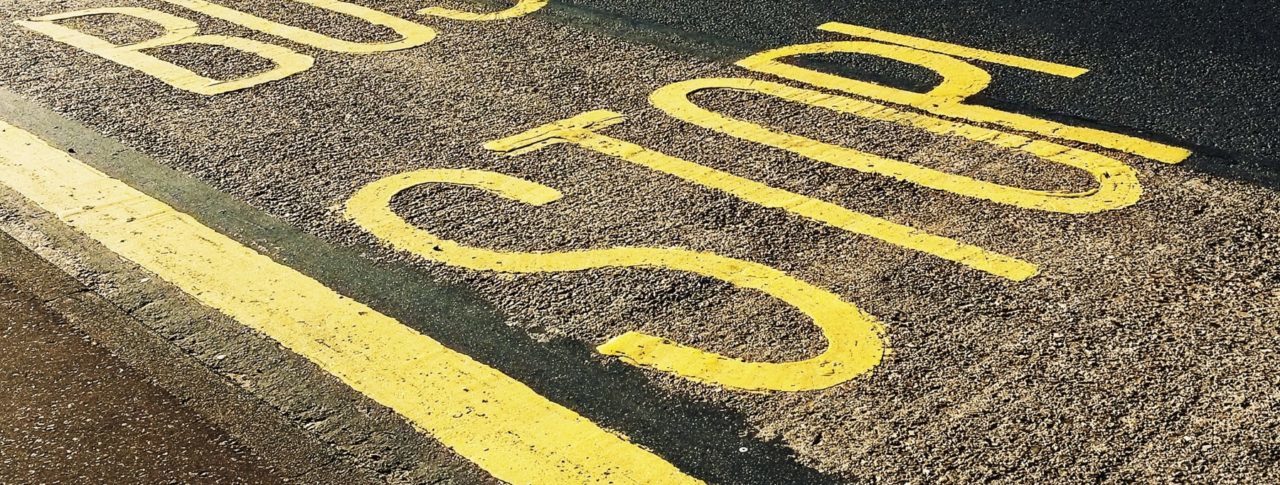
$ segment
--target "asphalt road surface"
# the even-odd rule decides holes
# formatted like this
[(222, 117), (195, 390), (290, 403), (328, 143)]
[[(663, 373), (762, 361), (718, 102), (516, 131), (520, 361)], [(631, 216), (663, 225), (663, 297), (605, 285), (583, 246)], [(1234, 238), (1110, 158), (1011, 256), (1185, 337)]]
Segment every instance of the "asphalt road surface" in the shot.
[[(0, 227), (282, 419), (318, 450), (380, 482), (822, 483), (989, 480), (1263, 482), (1280, 480), (1280, 195), (1280, 42), (1280, 3), (1175, 1), (1059, 2), (583, 1), (462, 2), (286, 0), (70, 0), (53, 3), (0, 0)], [(272, 447), (235, 436), (269, 462)]]

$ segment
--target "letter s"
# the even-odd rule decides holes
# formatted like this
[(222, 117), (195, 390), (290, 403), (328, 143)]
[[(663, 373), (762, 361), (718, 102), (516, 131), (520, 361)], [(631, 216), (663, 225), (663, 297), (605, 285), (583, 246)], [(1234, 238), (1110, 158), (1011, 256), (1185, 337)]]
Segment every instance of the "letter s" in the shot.
[(423, 184), (451, 184), (477, 188), (505, 198), (537, 206), (560, 200), (562, 193), (541, 184), (495, 172), (457, 169), (426, 169), (388, 177), (361, 188), (346, 204), (346, 217), (391, 246), (441, 263), (475, 270), (520, 273), (579, 271), (608, 267), (652, 268), (687, 272), (718, 279), (743, 288), (758, 290), (788, 303), (813, 319), (828, 341), (827, 349), (815, 357), (795, 362), (745, 362), (641, 333), (629, 332), (613, 338), (596, 348), (604, 354), (616, 356), (631, 364), (667, 372), (699, 382), (744, 390), (802, 391), (827, 388), (852, 379), (878, 365), (886, 351), (880, 324), (872, 317), (828, 291), (795, 278), (772, 267), (710, 253), (671, 248), (627, 247), (559, 252), (511, 252), (468, 247), (434, 235), (407, 222), (392, 210), (390, 203), (397, 194)]

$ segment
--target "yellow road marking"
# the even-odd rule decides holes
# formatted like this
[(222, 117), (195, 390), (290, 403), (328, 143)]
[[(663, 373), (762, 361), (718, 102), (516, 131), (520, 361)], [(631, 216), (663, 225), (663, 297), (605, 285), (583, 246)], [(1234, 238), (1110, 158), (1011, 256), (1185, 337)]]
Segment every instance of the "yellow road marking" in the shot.
[[(1142, 192), (1136, 172), (1122, 162), (1110, 157), (1049, 142), (892, 108), (876, 103), (771, 82), (739, 78), (709, 78), (677, 82), (654, 91), (650, 97), (652, 104), (677, 119), (746, 140), (789, 151), (837, 166), (884, 175), (934, 189), (1025, 208), (1066, 213), (1092, 213), (1125, 207), (1137, 202)], [(1033, 190), (990, 182), (941, 171), (844, 147), (770, 129), (758, 124), (729, 117), (699, 106), (688, 98), (695, 91), (725, 89), (765, 94), (789, 101), (871, 119), (892, 122), (944, 135), (957, 136), (998, 147), (1017, 150), (1053, 162), (1089, 173), (1098, 185), (1082, 193)]]
[(820, 355), (800, 361), (779, 363), (742, 361), (637, 332), (629, 332), (613, 338), (598, 347), (599, 352), (620, 357), (629, 363), (675, 374), (696, 381), (745, 390), (799, 391), (821, 389), (843, 383), (879, 365), (884, 351), (881, 326), (874, 318), (830, 292), (765, 265), (710, 253), (671, 248), (627, 247), (559, 252), (527, 252), (499, 251), (465, 246), (432, 234), (404, 220), (390, 207), (394, 197), (407, 189), (426, 184), (453, 184), (481, 189), (498, 196), (539, 207), (563, 198), (561, 192), (537, 183), (494, 172), (453, 169), (428, 169), (384, 178), (358, 191), (347, 204), (346, 215), (366, 230), (395, 247), (428, 259), (474, 270), (525, 273), (579, 271), (608, 267), (639, 267), (682, 271), (718, 279), (739, 287), (758, 290), (790, 304), (811, 318), (829, 343)]
[(780, 209), (854, 233), (873, 237), (898, 246), (915, 250), (1015, 281), (1022, 281), (1036, 274), (1038, 268), (1033, 263), (855, 211), (821, 200), (781, 189), (665, 154), (613, 137), (599, 133), (599, 129), (624, 121), (622, 114), (604, 110), (597, 110), (535, 128), (520, 134), (487, 143), (486, 148), (514, 155), (538, 149), (554, 143), (566, 142), (727, 193), (744, 200), (766, 207)]
[(697, 483), (664, 460), (535, 393), (526, 386), (363, 305), (204, 226), (188, 216), (100, 172), (21, 129), (0, 120), (0, 181), (115, 253), (142, 266), (211, 307), (280, 342), (370, 398), (396, 411), (415, 425), (501, 480), (516, 483)]
[(437, 33), (434, 29), (374, 9), (336, 0), (292, 0), (297, 2), (364, 20), (374, 25), (391, 29), (402, 37), (398, 41), (369, 43), (345, 41), (297, 27), (282, 24), (204, 0), (163, 0), (169, 3), (265, 33), (317, 48), (346, 53), (372, 53), (406, 49), (423, 45), (434, 39)]
[[(860, 41), (823, 42), (787, 46), (754, 54), (737, 62), (741, 67), (821, 87), (915, 108), (938, 115), (959, 118), (975, 122), (996, 124), (1007, 128), (1114, 149), (1165, 163), (1179, 163), (1191, 155), (1188, 150), (1102, 130), (1068, 125), (964, 102), (969, 97), (986, 88), (992, 80), (987, 72), (962, 60), (938, 52), (943, 52), (1020, 67), (1063, 75), (1073, 73), (1049, 65), (1029, 64), (1017, 58), (954, 45), (901, 36), (845, 24), (829, 23), (822, 25), (823, 29), (907, 44), (899, 45)], [(833, 53), (858, 53), (876, 56), (916, 65), (933, 71), (942, 77), (942, 83), (927, 93), (908, 91), (822, 72), (781, 62), (783, 58), (806, 55), (819, 55)]]
[(418, 14), (435, 16), (457, 20), (472, 21), (491, 21), (511, 19), (524, 16), (541, 9), (547, 5), (549, 0), (517, 0), (516, 5), (500, 11), (489, 13), (477, 13), (454, 10), (440, 7), (430, 7), (419, 10)]
[[(199, 29), (195, 22), (160, 11), (135, 7), (111, 7), (75, 11), (16, 21), (15, 23), (59, 41), (152, 76), (174, 87), (204, 95), (215, 95), (243, 89), (290, 76), (308, 70), (315, 63), (313, 58), (287, 48), (244, 38), (216, 35), (195, 35)], [(232, 80), (215, 80), (201, 76), (187, 69), (143, 53), (143, 50), (185, 44), (202, 44), (222, 46), (258, 55), (274, 63), (276, 67), (257, 74)], [(80, 17), (105, 14), (126, 15), (156, 23), (164, 30), (163, 34), (153, 39), (129, 45), (117, 45), (54, 22)]]
[(977, 60), (1070, 78), (1075, 78), (1088, 72), (1088, 69), (1013, 55), (984, 50), (911, 36), (860, 26), (837, 22), (829, 22), (818, 26), (819, 29), (877, 41), (920, 49), (968, 59)]

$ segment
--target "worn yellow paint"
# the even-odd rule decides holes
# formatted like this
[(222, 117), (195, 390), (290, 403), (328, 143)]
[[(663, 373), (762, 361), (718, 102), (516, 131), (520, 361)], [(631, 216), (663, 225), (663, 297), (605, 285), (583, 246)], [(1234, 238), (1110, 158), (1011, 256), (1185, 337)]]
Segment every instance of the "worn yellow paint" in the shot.
[(847, 231), (876, 238), (894, 245), (926, 253), (998, 276), (1017, 281), (1025, 280), (1037, 273), (1037, 267), (1032, 263), (858, 212), (818, 199), (791, 192), (652, 150), (617, 138), (602, 134), (597, 130), (623, 121), (623, 115), (611, 111), (597, 110), (535, 128), (526, 132), (485, 144), (488, 149), (516, 154), (538, 149), (551, 144), (566, 142), (727, 193), (746, 201), (766, 207), (779, 209)]
[[(1140, 198), (1141, 188), (1135, 171), (1119, 160), (1095, 153), (963, 123), (895, 109), (880, 104), (777, 83), (739, 78), (707, 78), (673, 83), (654, 91), (650, 97), (652, 104), (677, 119), (746, 140), (789, 151), (837, 166), (884, 175), (939, 190), (1025, 208), (1067, 213), (1091, 213), (1124, 207), (1135, 203)], [(755, 123), (729, 117), (699, 106), (688, 98), (698, 90), (727, 89), (768, 95), (789, 101), (871, 119), (898, 123), (942, 135), (957, 136), (1003, 148), (1016, 150), (1089, 173), (1098, 186), (1082, 192), (1065, 192), (1024, 189), (940, 171), (904, 161), (882, 157), (861, 151), (767, 128)]]
[(389, 177), (368, 185), (355, 194), (347, 204), (346, 215), (369, 232), (398, 249), (432, 260), (473, 270), (524, 273), (581, 271), (609, 267), (649, 268), (686, 272), (713, 278), (744, 288), (757, 290), (788, 303), (810, 317), (828, 341), (827, 349), (818, 355), (801, 361), (779, 363), (742, 361), (638, 332), (627, 332), (596, 347), (601, 353), (616, 356), (631, 364), (667, 372), (699, 382), (738, 389), (764, 391), (799, 391), (821, 389), (843, 383), (875, 367), (885, 352), (878, 321), (826, 290), (798, 279), (769, 266), (714, 254), (673, 248), (625, 247), (557, 252), (518, 252), (469, 247), (427, 232), (402, 219), (391, 207), (392, 199), (405, 190), (425, 184), (452, 184), (477, 188), (508, 199), (540, 207), (560, 199), (562, 194), (547, 186), (495, 172), (452, 169), (427, 169)]
[(863, 38), (940, 53), (962, 58), (981, 61), (1070, 78), (1074, 78), (1089, 72), (1083, 68), (1007, 54), (984, 50), (865, 27), (838, 22), (829, 22), (818, 26), (819, 29), (848, 35), (859, 38)]
[[(1067, 125), (1034, 117), (966, 103), (966, 99), (986, 88), (992, 80), (987, 72), (971, 64), (940, 52), (988, 61), (1062, 75), (1070, 75), (1072, 71), (1045, 65), (1030, 65), (1009, 56), (930, 41), (929, 45), (905, 36), (894, 37), (859, 27), (835, 23), (824, 24), (824, 29), (895, 42), (903, 42), (909, 45), (892, 45), (879, 42), (853, 41), (823, 42), (788, 46), (755, 54), (736, 62), (739, 66), (759, 72), (767, 73), (816, 86), (915, 108), (939, 115), (992, 124), (1049, 137), (1081, 142), (1121, 151), (1166, 163), (1180, 163), (1191, 154), (1185, 149), (1102, 130)], [(930, 69), (942, 77), (941, 84), (926, 93), (908, 91), (822, 72), (781, 62), (783, 58), (806, 55), (820, 55), (834, 53), (858, 53), (886, 58)]]
[[(244, 38), (216, 35), (196, 35), (199, 29), (196, 23), (170, 14), (150, 9), (134, 7), (111, 7), (81, 10), (16, 21), (20, 25), (59, 41), (152, 76), (176, 88), (204, 95), (216, 95), (246, 88), (281, 79), (309, 69), (315, 63), (313, 58), (287, 48)], [(231, 80), (216, 80), (201, 76), (187, 69), (143, 53), (144, 50), (186, 44), (201, 44), (222, 46), (257, 55), (274, 63), (275, 68), (252, 75)], [(154, 22), (164, 30), (163, 34), (150, 40), (128, 45), (116, 45), (102, 39), (56, 23), (58, 21), (87, 16), (107, 14), (125, 15)]]
[(386, 316), (252, 250), (54, 148), (32, 134), (0, 121), (0, 182), (108, 248), (171, 283), (203, 303), (264, 334), (311, 361), (366, 396), (386, 406), (499, 479), (514, 483), (693, 483), (697, 482), (660, 458), (566, 408), (552, 402), (500, 372), (452, 350)]
[(420, 46), (433, 40), (436, 35), (435, 29), (369, 8), (336, 0), (291, 0), (363, 20), (374, 25), (391, 29), (401, 36), (400, 40), (392, 42), (353, 42), (334, 38), (305, 29), (279, 23), (204, 0), (163, 0), (169, 3), (265, 33), (317, 48), (338, 52), (359, 54), (400, 50)]
[(548, 4), (548, 0), (517, 0), (516, 4), (510, 8), (495, 12), (487, 13), (477, 13), (455, 10), (439, 7), (430, 7), (419, 10), (418, 14), (435, 16), (457, 20), (472, 21), (490, 21), (503, 20), (521, 17), (542, 9)]

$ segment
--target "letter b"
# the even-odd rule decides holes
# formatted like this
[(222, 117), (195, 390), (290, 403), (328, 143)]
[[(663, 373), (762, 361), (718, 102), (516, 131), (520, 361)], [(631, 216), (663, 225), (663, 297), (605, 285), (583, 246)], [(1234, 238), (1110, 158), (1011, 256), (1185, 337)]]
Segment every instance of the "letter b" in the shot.
[[(75, 11), (39, 17), (15, 23), (56, 40), (150, 75), (174, 87), (203, 95), (215, 95), (243, 89), (290, 76), (309, 69), (315, 61), (312, 57), (287, 48), (244, 38), (218, 35), (196, 35), (199, 29), (195, 22), (156, 10), (134, 7), (110, 7)], [(273, 62), (276, 67), (263, 72), (230, 80), (218, 80), (205, 77), (179, 66), (141, 52), (148, 49), (184, 44), (200, 44), (221, 46), (256, 55)], [(61, 20), (104, 14), (126, 15), (156, 23), (164, 30), (163, 34), (152, 39), (128, 45), (117, 45), (102, 39), (56, 23)]]

